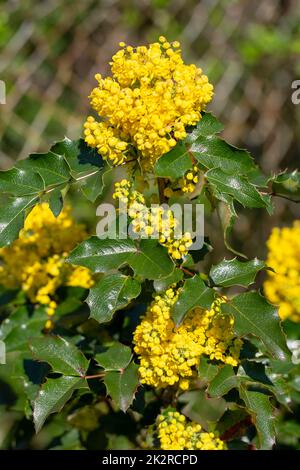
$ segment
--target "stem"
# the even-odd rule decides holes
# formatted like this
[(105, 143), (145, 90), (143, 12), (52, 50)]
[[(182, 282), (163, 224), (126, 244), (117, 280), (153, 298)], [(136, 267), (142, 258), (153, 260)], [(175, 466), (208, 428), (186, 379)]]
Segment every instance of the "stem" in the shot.
[(244, 429), (252, 425), (253, 424), (251, 418), (252, 417), (247, 416), (246, 418), (240, 421), (225, 431), (220, 437), (221, 440), (226, 441), (232, 439), (233, 437), (237, 437), (242, 433), (244, 432)]
[[(79, 181), (94, 175), (94, 174), (98, 173), (99, 169), (97, 169), (97, 170), (77, 178), (72, 178), (67, 181), (66, 184), (71, 184)], [(58, 184), (52, 186), (52, 187), (45, 190), (41, 193), (42, 195), (51, 193), (53, 191), (59, 187), (60, 186), (65, 186), (65, 184), (60, 183)]]
[(187, 274), (191, 276), (194, 276), (195, 274), (195, 272), (190, 271), (187, 269), (181, 266), (180, 265), (180, 269)]
[(164, 194), (165, 185), (165, 181), (164, 178), (157, 178), (158, 188), (160, 204), (162, 204), (166, 202), (166, 198)]
[(104, 377), (105, 373), (99, 373), (101, 374), (90, 375), (88, 376), (84, 376), (84, 379), (91, 379), (100, 378)]

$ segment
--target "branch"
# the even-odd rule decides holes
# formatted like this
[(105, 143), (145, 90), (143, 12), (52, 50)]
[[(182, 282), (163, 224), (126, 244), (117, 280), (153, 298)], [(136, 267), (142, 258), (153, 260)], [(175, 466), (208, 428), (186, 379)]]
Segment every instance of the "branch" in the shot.
[(295, 203), (300, 203), (300, 200), (295, 200), (285, 195), (279, 194), (275, 192), (272, 192), (268, 194), (271, 196), (282, 198)]

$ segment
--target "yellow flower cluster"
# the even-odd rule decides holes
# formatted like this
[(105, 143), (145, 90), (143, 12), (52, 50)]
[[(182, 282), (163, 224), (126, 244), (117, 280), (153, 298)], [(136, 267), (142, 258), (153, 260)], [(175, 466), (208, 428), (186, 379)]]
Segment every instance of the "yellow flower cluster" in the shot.
[(111, 66), (112, 76), (104, 79), (98, 73), (95, 77), (99, 85), (93, 90), (90, 96), (92, 108), (97, 112), (101, 120), (100, 124), (90, 117), (85, 124), (85, 140), (89, 146), (95, 147), (104, 158), (109, 158), (115, 164), (122, 164), (125, 157), (122, 152), (126, 150), (128, 143), (133, 144), (138, 150), (145, 168), (149, 169), (159, 157), (176, 145), (177, 141), (186, 138), (186, 126), (195, 125), (201, 118), (201, 112), (212, 99), (213, 87), (201, 70), (193, 64), (189, 65), (184, 64), (181, 54), (180, 45), (177, 41), (169, 43), (164, 37), (160, 37), (158, 42), (145, 46), (141, 46), (136, 48), (120, 43), (121, 48), (112, 58)]
[(120, 203), (125, 204), (129, 216), (132, 220), (131, 226), (134, 233), (138, 233), (142, 237), (148, 237), (157, 238), (160, 244), (166, 247), (171, 257), (176, 260), (179, 260), (186, 256), (189, 248), (193, 243), (190, 233), (186, 232), (180, 237), (176, 238), (176, 229), (178, 222), (173, 213), (170, 209), (166, 210), (161, 206), (148, 208), (145, 203), (145, 199), (143, 195), (137, 191), (132, 189), (131, 182), (125, 179), (120, 182), (115, 183), (115, 190), (113, 196), (114, 199), (119, 199)]
[(8, 247), (0, 248), (0, 284), (10, 289), (21, 288), (32, 302), (47, 306), (47, 315), (53, 315), (57, 306), (55, 299), (56, 289), (62, 285), (88, 288), (92, 286), (93, 280), (90, 272), (87, 268), (74, 266), (64, 263), (65, 258), (75, 245), (87, 236), (83, 226), (75, 223), (70, 214), (70, 208), (65, 208), (56, 219), (46, 202), (34, 207), (25, 220), (24, 228), (20, 231), (19, 238)]
[(182, 180), (179, 181), (181, 189), (184, 193), (192, 193), (195, 189), (196, 185), (199, 181), (199, 170), (197, 166), (193, 166), (193, 169), (189, 170), (184, 176)]
[(217, 437), (217, 435), (211, 432), (210, 433), (202, 431), (201, 425), (193, 421), (189, 422), (185, 416), (176, 411), (168, 411), (163, 414), (159, 415), (157, 419), (157, 426), (158, 436), (160, 443), (161, 450), (225, 450), (226, 448), (225, 443)]
[(239, 338), (234, 338), (232, 317), (220, 315), (220, 304), (227, 300), (221, 297), (213, 303), (210, 310), (195, 308), (188, 313), (180, 326), (177, 329), (171, 317), (171, 309), (177, 299), (179, 291), (174, 288), (170, 288), (162, 295), (157, 295), (152, 303), (148, 308), (141, 324), (137, 326), (134, 335), (134, 351), (138, 354), (140, 362), (139, 372), (142, 383), (158, 388), (162, 388), (176, 384), (183, 390), (188, 390), (192, 378), (196, 376), (196, 369), (199, 364), (201, 355), (206, 355), (212, 360), (216, 360), (233, 366), (237, 366), (242, 342)]
[(289, 319), (296, 322), (300, 322), (300, 221), (295, 221), (292, 227), (278, 228), (274, 228), (267, 242), (268, 254), (267, 261), (267, 265), (274, 269), (275, 272), (268, 271), (268, 277), (264, 284), (264, 290), (267, 297), (272, 303), (279, 305), (279, 315), (284, 320)]

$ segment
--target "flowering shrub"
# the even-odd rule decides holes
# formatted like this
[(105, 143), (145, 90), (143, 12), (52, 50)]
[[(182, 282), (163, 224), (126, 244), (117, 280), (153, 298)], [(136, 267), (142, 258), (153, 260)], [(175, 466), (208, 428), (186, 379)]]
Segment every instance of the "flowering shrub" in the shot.
[[(34, 154), (11, 169), (0, 173), (0, 185), (3, 202), (0, 209), (0, 259), (1, 309), (0, 341), (7, 351), (0, 367), (0, 378), (17, 398), (6, 406), (19, 412), (20, 420), (33, 421), (37, 434), (43, 429), (50, 438), (44, 447), (54, 448), (125, 448), (221, 450), (241, 448), (273, 449), (276, 437), (275, 416), (294, 399), (298, 370), (292, 359), (277, 311), (278, 304), (281, 319), (299, 320), (299, 226), (274, 230), (268, 242), (269, 252), (267, 261), (238, 259), (229, 253), (244, 257), (232, 248), (228, 239), (240, 206), (272, 212), (272, 195), (294, 198), (300, 187), (298, 172), (264, 176), (248, 152), (232, 146), (220, 137), (222, 126), (214, 116), (205, 110), (213, 95), (213, 88), (200, 68), (183, 63), (179, 42), (170, 43), (162, 36), (157, 43), (135, 48), (121, 43), (111, 62), (111, 77), (96, 76), (98, 86), (90, 93), (91, 106), (98, 116), (89, 116), (84, 125), (84, 139), (59, 141), (45, 154)], [(216, 210), (221, 222), (228, 257), (204, 272), (202, 261), (208, 252), (209, 242), (195, 248), (195, 234), (187, 230), (177, 235), (181, 222), (172, 207), (172, 203), (194, 208), (204, 202), (208, 217)], [(71, 214), (75, 197), (85, 199), (91, 208), (110, 195), (117, 208), (114, 221), (115, 227), (125, 221), (125, 235), (119, 231), (103, 236), (75, 221)], [(266, 271), (264, 291), (270, 302), (257, 290), (256, 275)], [(27, 438), (29, 448), (34, 440), (31, 426)]]

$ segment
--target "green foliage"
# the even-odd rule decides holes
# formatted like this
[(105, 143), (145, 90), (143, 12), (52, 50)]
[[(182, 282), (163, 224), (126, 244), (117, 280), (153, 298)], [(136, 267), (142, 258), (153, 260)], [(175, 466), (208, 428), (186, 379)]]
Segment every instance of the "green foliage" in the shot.
[(37, 397), (34, 402), (33, 408), (34, 406), (33, 416), (36, 432), (40, 430), (48, 416), (52, 413), (59, 412), (70, 398), (75, 390), (86, 386), (85, 381), (81, 378), (73, 376), (64, 376), (54, 379), (48, 379), (43, 385), (38, 393)]
[(135, 298), (140, 294), (141, 287), (138, 281), (128, 276), (125, 276), (120, 273), (113, 273), (105, 276), (92, 288), (86, 301), (89, 306), (91, 314), (91, 317), (101, 323), (109, 322), (112, 318), (115, 312), (125, 307)]
[[(217, 431), (230, 447), (237, 448), (244, 445), (243, 436), (259, 449), (271, 449), (275, 442), (275, 412), (279, 416), (277, 426), (280, 435), (289, 436), (285, 416), (291, 412), (291, 403), (300, 403), (299, 366), (293, 364), (276, 308), (257, 291), (246, 291), (234, 296), (237, 287), (244, 290), (254, 286), (258, 273), (268, 268), (262, 260), (223, 259), (206, 273), (202, 272), (211, 249), (207, 239), (204, 249), (189, 254), (179, 261), (172, 259), (166, 248), (153, 239), (110, 238), (102, 239), (94, 235), (77, 245), (62, 262), (87, 268), (94, 274), (94, 284), (89, 291), (81, 288), (63, 287), (54, 292), (57, 306), (50, 332), (46, 326), (49, 320), (45, 307), (32, 304), (25, 292), (1, 289), (0, 346), (5, 344), (7, 364), (0, 366), (0, 382), (5, 384), (0, 396), (7, 410), (17, 410), (22, 419), (33, 420), (38, 433), (48, 432), (60, 441), (58, 445), (45, 444), (47, 448), (63, 449), (74, 448), (139, 448), (143, 439), (153, 443), (153, 429), (158, 413), (169, 405), (175, 406), (188, 418), (200, 423), (205, 431)], [(182, 177), (193, 165), (198, 165), (203, 180), (199, 198), (206, 197), (211, 211), (218, 210), (224, 235), (225, 247), (239, 255), (228, 240), (240, 206), (272, 210), (271, 195), (275, 194), (297, 200), (300, 185), (298, 172), (284, 173), (267, 178), (262, 174), (247, 151), (233, 147), (218, 135), (223, 127), (211, 113), (205, 113), (197, 125), (189, 129), (186, 139), (158, 160), (154, 168), (155, 176), (163, 179), (164, 184)], [(235, 336), (243, 341), (239, 364), (233, 366), (218, 360), (212, 355), (201, 355), (193, 373), (191, 390), (184, 392), (175, 384), (164, 391), (142, 386), (138, 357), (132, 341), (133, 333), (153, 298), (175, 285), (179, 295), (171, 310), (174, 332), (194, 307), (210, 310), (215, 299), (225, 294), (228, 302), (221, 304), (220, 315), (231, 316)], [(47, 201), (56, 218), (62, 210), (65, 198), (76, 196), (80, 208), (93, 207), (118, 176), (115, 169), (108, 166), (94, 149), (88, 148), (82, 140), (73, 141), (66, 138), (54, 145), (48, 153), (29, 157), (10, 170), (0, 173), (1, 196), (5, 202), (1, 205), (0, 244), (6, 247), (17, 238), (27, 213), (40, 201)], [(133, 178), (141, 173), (135, 166), (132, 171)], [(159, 337), (153, 333), (153, 344), (159, 343)], [(188, 199), (178, 197), (183, 205)], [(150, 189), (144, 197), (151, 197)]]
[(104, 381), (107, 391), (107, 392), (116, 403), (123, 412), (126, 412), (129, 407), (132, 403), (139, 384), (138, 371), (138, 365), (132, 362), (124, 370), (118, 371), (110, 371), (105, 374)]
[(278, 316), (277, 309), (269, 303), (258, 292), (246, 292), (235, 297), (227, 303), (222, 305), (221, 309), (223, 313), (232, 315), (234, 319), (234, 330), (238, 336), (243, 336), (247, 335), (251, 341), (253, 337), (259, 338), (263, 343), (269, 354), (273, 357), (282, 360), (289, 361), (291, 357), (290, 352), (286, 345), (286, 341), (280, 325)]
[(46, 336), (40, 339), (36, 337), (30, 341), (29, 346), (32, 353), (35, 358), (41, 361), (47, 362), (51, 367), (53, 371), (64, 375), (84, 377), (89, 363), (85, 357), (74, 345), (63, 338), (59, 337)]
[(245, 262), (241, 262), (237, 259), (225, 260), (225, 258), (222, 262), (217, 265), (212, 267), (209, 275), (215, 285), (218, 286), (228, 287), (236, 285), (247, 287), (254, 282), (256, 276), (258, 272), (266, 267), (264, 262), (260, 260), (256, 259), (249, 261)]

